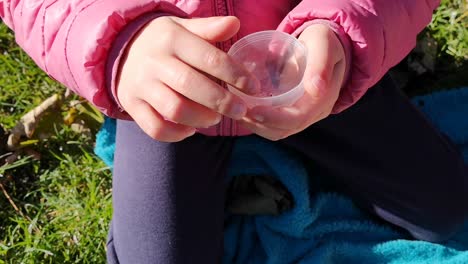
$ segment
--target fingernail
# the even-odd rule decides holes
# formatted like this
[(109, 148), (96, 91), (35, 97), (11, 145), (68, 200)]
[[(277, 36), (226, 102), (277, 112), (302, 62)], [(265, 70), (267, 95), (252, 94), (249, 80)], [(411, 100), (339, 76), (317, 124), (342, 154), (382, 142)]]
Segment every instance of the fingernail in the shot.
[(312, 84), (316, 89), (321, 90), (325, 89), (326, 85), (326, 83), (324, 79), (318, 76), (315, 76), (312, 80)]
[(189, 133), (187, 137), (193, 136), (193, 135), (197, 133), (197, 130), (192, 128), (190, 130), (189, 128)]
[(251, 78), (243, 77), (239, 79), (238, 84), (239, 86), (237, 87), (242, 87), (240, 90), (245, 93), (250, 95), (254, 94), (259, 91), (260, 87), (260, 83), (259, 82), (256, 78)]
[(207, 128), (217, 125), (221, 122), (222, 116), (223, 115), (218, 115), (213, 123), (206, 127), (204, 128)]
[(218, 115), (216, 118), (214, 125), (216, 125), (220, 123), (222, 119), (222, 115)]
[(234, 103), (230, 111), (231, 118), (236, 119), (240, 119), (245, 116), (245, 115), (247, 111), (247, 107), (242, 103)]
[(252, 94), (254, 94), (260, 91), (260, 83), (258, 79), (256, 78), (250, 78), (248, 82), (247, 93)]
[(258, 122), (260, 122), (260, 123), (264, 121), (265, 118), (263, 116), (256, 114), (251, 117)]

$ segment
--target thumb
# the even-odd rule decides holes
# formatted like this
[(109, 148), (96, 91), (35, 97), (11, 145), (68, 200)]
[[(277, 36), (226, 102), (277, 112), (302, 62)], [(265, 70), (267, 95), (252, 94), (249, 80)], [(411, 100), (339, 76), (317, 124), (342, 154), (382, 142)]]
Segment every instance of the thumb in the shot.
[[(337, 95), (342, 78), (335, 67), (340, 61), (339, 52), (334, 42), (336, 37), (328, 26), (318, 24), (310, 26), (299, 36), (299, 40), (303, 42), (307, 48), (308, 54), (307, 64), (304, 76), (304, 83), (306, 91), (314, 98), (320, 102), (324, 96)], [(341, 70), (342, 67), (336, 67)]]
[(236, 17), (232, 16), (201, 18), (188, 19), (174, 18), (175, 22), (177, 23), (189, 31), (210, 42), (215, 42), (224, 41), (229, 39), (237, 33), (240, 27), (240, 22)]

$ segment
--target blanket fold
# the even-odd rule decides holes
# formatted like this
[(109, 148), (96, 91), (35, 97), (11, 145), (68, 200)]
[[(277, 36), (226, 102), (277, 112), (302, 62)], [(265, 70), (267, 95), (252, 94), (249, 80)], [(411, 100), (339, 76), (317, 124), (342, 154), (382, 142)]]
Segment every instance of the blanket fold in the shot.
[[(404, 263), (408, 264), (427, 263), (441, 263), (445, 264), (468, 263), (468, 224), (450, 240), (440, 244), (412, 240), (408, 235), (370, 217), (355, 206), (350, 199), (339, 194), (322, 192), (307, 172), (298, 156), (267, 141), (253, 137), (246, 137), (238, 140), (234, 148), (229, 168), (227, 181), (248, 175), (268, 175), (274, 177), (289, 191), (293, 201), (293, 208), (278, 215), (263, 215), (257, 216), (225, 214), (225, 241), (223, 262), (227, 264), (234, 263), (284, 264), (291, 263), (313, 264), (318, 263), (370, 263)], [(438, 129), (452, 139), (459, 148), (468, 164), (468, 87), (412, 98), (413, 102), (425, 113)], [(112, 166), (113, 156), (113, 134), (115, 134), (115, 122), (107, 120), (97, 138), (96, 153), (104, 159), (108, 165)], [(324, 177), (327, 175), (314, 175), (314, 177)]]

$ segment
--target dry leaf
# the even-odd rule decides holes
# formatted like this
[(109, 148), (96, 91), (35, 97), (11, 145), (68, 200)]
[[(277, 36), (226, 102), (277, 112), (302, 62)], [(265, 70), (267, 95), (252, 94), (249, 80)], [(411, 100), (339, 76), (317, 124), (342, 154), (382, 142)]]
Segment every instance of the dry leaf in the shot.
[(61, 105), (62, 101), (61, 97), (57, 93), (47, 99), (38, 106), (24, 115), (17, 124), (12, 130), (8, 138), (7, 145), (8, 150), (14, 150), (18, 148), (20, 142), (21, 136), (26, 136), (27, 138), (31, 138), (35, 130), (37, 125), (41, 119), (42, 116), (49, 111), (57, 108)]

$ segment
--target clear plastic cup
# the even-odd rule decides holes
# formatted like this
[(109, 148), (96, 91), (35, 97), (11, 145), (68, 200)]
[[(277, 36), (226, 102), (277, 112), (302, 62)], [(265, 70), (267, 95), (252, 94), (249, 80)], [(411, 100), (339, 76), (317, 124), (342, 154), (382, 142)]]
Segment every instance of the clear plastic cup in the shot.
[(237, 41), (230, 49), (228, 53), (234, 60), (242, 65), (257, 78), (259, 84), (247, 94), (228, 84), (228, 89), (243, 100), (249, 108), (257, 106), (269, 106), (273, 107), (288, 106), (293, 104), (304, 94), (304, 89), (302, 81), (306, 65), (307, 55), (307, 51), (304, 45), (291, 35), (279, 31), (269, 30), (251, 34)]

